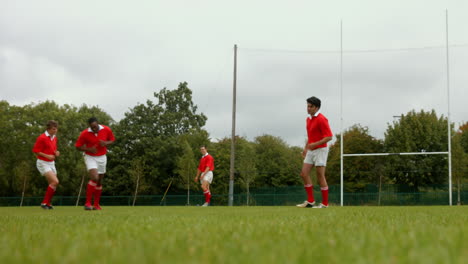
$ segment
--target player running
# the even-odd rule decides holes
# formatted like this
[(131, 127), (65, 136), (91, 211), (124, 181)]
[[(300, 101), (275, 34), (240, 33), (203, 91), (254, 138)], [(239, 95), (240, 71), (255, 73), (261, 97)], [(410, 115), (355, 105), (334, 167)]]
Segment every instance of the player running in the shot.
[[(86, 197), (86, 201), (84, 207), (85, 210), (101, 210), (100, 204), (99, 204), (102, 191), (102, 181), (106, 172), (107, 156), (106, 157), (107, 147), (115, 141), (113, 133), (109, 127), (99, 124), (97, 118), (93, 117), (88, 120), (89, 128), (82, 131), (75, 145), (77, 149), (84, 152), (85, 163), (90, 176), (90, 179), (87, 186)], [(92, 207), (91, 202), (94, 195), (94, 204)]]
[(205, 198), (205, 202), (202, 206), (206, 207), (210, 205), (211, 197), (211, 193), (209, 188), (211, 183), (213, 179), (214, 161), (213, 157), (210, 154), (209, 155), (205, 146), (201, 146), (200, 149), (201, 154), (203, 155), (200, 161), (199, 166), (197, 170), (197, 174), (195, 178), (196, 183), (199, 179), (202, 187)]
[[(324, 115), (320, 113), (321, 101), (316, 97), (311, 97), (307, 99), (307, 111), (310, 116), (306, 120), (306, 127), (308, 139), (302, 154), (304, 159), (301, 175), (307, 195), (307, 200), (296, 206), (303, 208), (328, 208), (328, 187), (325, 175), (325, 169), (328, 153), (328, 149), (327, 142), (331, 140), (333, 136), (327, 119)], [(316, 205), (313, 194), (313, 186), (310, 175), (311, 170), (315, 165), (317, 178), (321, 188), (322, 198), (322, 202), (318, 205)]]
[(53, 196), (59, 183), (57, 176), (57, 172), (55, 166), (55, 159), (61, 154), (57, 149), (57, 139), (56, 135), (58, 130), (58, 122), (53, 120), (49, 120), (46, 126), (46, 130), (44, 133), (37, 137), (36, 141), (32, 150), (37, 156), (36, 166), (40, 173), (45, 177), (48, 182), (48, 186), (43, 200), (40, 207), (46, 210), (53, 209), (51, 202)]

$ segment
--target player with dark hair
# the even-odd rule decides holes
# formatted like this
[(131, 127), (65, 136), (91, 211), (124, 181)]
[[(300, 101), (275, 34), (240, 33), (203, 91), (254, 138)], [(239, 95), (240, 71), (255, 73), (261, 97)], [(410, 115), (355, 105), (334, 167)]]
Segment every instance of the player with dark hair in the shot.
[(210, 183), (211, 184), (213, 179), (214, 161), (213, 157), (210, 154), (209, 155), (205, 146), (201, 146), (200, 149), (201, 154), (203, 155), (200, 161), (199, 166), (197, 170), (197, 174), (195, 178), (196, 183), (199, 179), (202, 187), (205, 198), (205, 203), (201, 206), (209, 206), (211, 201)]
[[(328, 149), (327, 142), (331, 140), (333, 136), (327, 119), (324, 115), (320, 113), (321, 101), (316, 97), (311, 97), (307, 99), (307, 111), (310, 116), (306, 120), (306, 127), (308, 138), (302, 154), (304, 159), (301, 175), (307, 195), (307, 200), (296, 206), (303, 208), (328, 208), (328, 187), (325, 175), (325, 170), (328, 153)], [(316, 169), (317, 178), (321, 188), (322, 198), (322, 202), (318, 205), (316, 205), (313, 193), (313, 186), (310, 173), (314, 165)]]
[[(79, 150), (84, 152), (85, 163), (90, 176), (90, 179), (87, 186), (86, 197), (86, 201), (84, 207), (85, 210), (101, 210), (100, 204), (100, 199), (102, 191), (102, 181), (106, 172), (107, 156), (106, 157), (107, 147), (115, 141), (115, 138), (111, 129), (104, 125), (99, 124), (97, 118), (92, 117), (88, 120), (89, 128), (82, 131), (76, 142), (75, 147)], [(92, 206), (91, 201), (94, 195), (94, 205)]]
[(58, 122), (53, 120), (49, 120), (46, 126), (46, 131), (37, 137), (36, 141), (32, 150), (37, 156), (36, 166), (39, 171), (47, 180), (49, 185), (48, 186), (43, 200), (41, 204), (41, 208), (46, 209), (53, 209), (51, 202), (53, 196), (59, 183), (57, 176), (57, 172), (55, 166), (55, 159), (61, 154), (57, 149), (57, 139), (56, 135), (58, 130)]

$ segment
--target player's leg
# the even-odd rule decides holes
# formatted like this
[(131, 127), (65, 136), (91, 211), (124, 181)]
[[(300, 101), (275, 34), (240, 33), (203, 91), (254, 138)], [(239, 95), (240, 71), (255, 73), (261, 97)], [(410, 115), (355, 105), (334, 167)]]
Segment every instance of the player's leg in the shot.
[(53, 170), (48, 170), (44, 175), (48, 182), (48, 186), (45, 194), (44, 199), (41, 204), (41, 207), (45, 209), (53, 209), (52, 204), (51, 206), (51, 201), (58, 185), (59, 181), (56, 174)]
[(311, 171), (314, 166), (313, 164), (303, 163), (303, 166), (300, 175), (302, 179), (304, 184), (304, 188), (307, 194), (307, 200), (302, 203), (297, 205), (297, 207), (305, 208), (308, 207), (312, 207), (316, 203), (315, 202), (313, 194), (313, 186), (310, 174)]
[(305, 201), (301, 204), (295, 205), (298, 207), (305, 208), (309, 208), (314, 206), (315, 204), (315, 200), (313, 194), (313, 186), (312, 181), (310, 175), (310, 173), (315, 163), (313, 151), (307, 151), (307, 153), (304, 159), (303, 166), (300, 175), (302, 179), (304, 184), (304, 188), (307, 194), (307, 200)]
[(317, 166), (316, 169), (317, 173), (317, 177), (321, 190), (322, 197), (322, 201), (321, 205), (325, 206), (323, 207), (328, 207), (328, 187), (325, 175), (325, 171), (326, 167), (324, 166)]
[(321, 188), (322, 200), (321, 204), (318, 205), (317, 208), (324, 208), (328, 207), (328, 187), (325, 175), (327, 158), (328, 154), (328, 148), (322, 148), (318, 150), (316, 165), (317, 179)]
[(86, 201), (84, 207), (85, 210), (92, 210), (92, 198), (96, 188), (99, 177), (98, 169), (98, 165), (94, 157), (93, 156), (85, 155), (84, 157), (86, 166), (89, 174), (90, 179), (87, 185), (86, 196)]
[(203, 179), (202, 184), (203, 193), (205, 197), (205, 204), (204, 202), (203, 206), (209, 206), (211, 199), (211, 195), (209, 185), (210, 185), (209, 181)]
[(101, 210), (100, 204), (100, 200), (102, 192), (102, 181), (106, 172), (107, 159), (106, 154), (102, 156), (96, 157), (97, 164), (98, 166), (97, 170), (98, 174), (97, 184), (95, 188), (94, 197), (94, 204), (93, 209), (96, 210)]
[(92, 168), (88, 170), (88, 171), (90, 179), (88, 182), (87, 186), (86, 195), (86, 201), (84, 207), (85, 210), (92, 210), (92, 200), (94, 193), (96, 189), (98, 178), (99, 180), (99, 175), (96, 168)]
[(96, 184), (94, 195), (94, 201), (93, 210), (101, 210), (100, 204), (100, 200), (102, 192), (102, 181), (104, 177), (105, 174), (99, 174), (98, 177), (97, 186)]

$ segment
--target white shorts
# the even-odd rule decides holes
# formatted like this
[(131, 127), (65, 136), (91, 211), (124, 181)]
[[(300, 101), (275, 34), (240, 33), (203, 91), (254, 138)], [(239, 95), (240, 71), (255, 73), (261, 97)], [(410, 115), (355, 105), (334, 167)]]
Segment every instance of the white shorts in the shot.
[(212, 183), (213, 177), (213, 173), (212, 171), (208, 171), (204, 176), (203, 179), (200, 180), (200, 183), (203, 183), (203, 181), (207, 181), (210, 185)]
[(38, 159), (37, 158), (36, 166), (39, 171), (41, 175), (45, 175), (47, 172), (51, 171), (55, 174), (57, 174), (57, 172), (55, 166), (55, 162), (53, 161), (50, 162)]
[(329, 150), (328, 147), (323, 147), (325, 148), (321, 148), (313, 150), (308, 150), (306, 156), (303, 163), (310, 164), (317, 166), (326, 166), (328, 153)]
[(84, 157), (86, 166), (88, 171), (92, 169), (97, 169), (99, 175), (100, 174), (104, 174), (106, 173), (106, 169), (107, 159), (106, 155), (96, 156), (92, 156), (85, 154)]

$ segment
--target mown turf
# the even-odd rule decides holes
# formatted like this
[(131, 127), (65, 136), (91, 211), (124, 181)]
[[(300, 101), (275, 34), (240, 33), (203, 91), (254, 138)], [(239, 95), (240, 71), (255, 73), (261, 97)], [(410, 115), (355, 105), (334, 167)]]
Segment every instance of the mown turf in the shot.
[(302, 209), (291, 207), (130, 207), (104, 207), (103, 211), (83, 211), (81, 207), (58, 207), (54, 210), (44, 211), (38, 207), (12, 208), (0, 208), (0, 263), (293, 263), (468, 263), (468, 207), (429, 206), (425, 207), (333, 207), (326, 209)]

